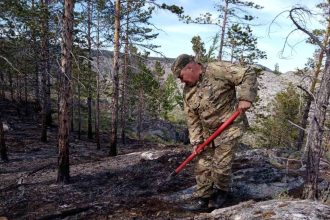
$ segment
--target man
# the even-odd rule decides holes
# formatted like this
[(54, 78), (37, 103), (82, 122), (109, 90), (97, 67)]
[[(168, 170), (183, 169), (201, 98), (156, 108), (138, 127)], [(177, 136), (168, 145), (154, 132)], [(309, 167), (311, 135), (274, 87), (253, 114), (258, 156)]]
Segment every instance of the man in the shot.
[[(185, 85), (183, 93), (184, 99), (184, 109), (187, 117), (187, 121), (190, 139), (191, 144), (195, 147), (202, 143), (237, 109), (242, 113), (249, 109), (256, 97), (257, 91), (256, 68), (250, 66), (245, 67), (224, 62), (217, 62), (209, 63), (205, 66), (194, 61), (193, 57), (186, 54), (181, 54), (174, 62), (171, 68), (174, 75), (179, 78)], [(185, 209), (192, 211), (207, 211), (211, 208), (218, 208), (222, 206), (226, 199), (231, 178), (231, 168), (234, 157), (234, 153), (238, 143), (238, 139), (242, 134), (242, 118), (240, 115), (233, 123), (226, 128), (224, 132), (217, 137), (202, 153), (197, 156), (197, 162), (195, 171), (197, 186), (192, 203), (184, 206)], [(240, 90), (237, 98), (235, 86), (240, 86)]]

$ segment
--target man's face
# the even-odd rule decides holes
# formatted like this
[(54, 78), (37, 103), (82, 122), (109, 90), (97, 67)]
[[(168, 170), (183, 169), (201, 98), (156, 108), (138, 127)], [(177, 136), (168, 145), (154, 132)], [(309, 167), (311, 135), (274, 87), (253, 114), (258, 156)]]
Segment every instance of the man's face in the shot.
[(195, 61), (192, 61), (189, 63), (181, 70), (179, 78), (181, 81), (182, 82), (189, 86), (194, 86), (197, 82), (199, 79), (201, 71), (199, 64), (194, 62)]

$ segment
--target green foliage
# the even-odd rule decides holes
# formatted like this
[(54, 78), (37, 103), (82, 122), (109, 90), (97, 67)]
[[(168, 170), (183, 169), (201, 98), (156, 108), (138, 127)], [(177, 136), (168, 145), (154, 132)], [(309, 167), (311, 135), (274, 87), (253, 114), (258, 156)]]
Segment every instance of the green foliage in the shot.
[(148, 68), (145, 62), (147, 55), (145, 54), (143, 55), (137, 52), (136, 64), (138, 69), (136, 73), (131, 73), (131, 85), (132, 85), (130, 93), (134, 94), (134, 98), (130, 102), (134, 109), (138, 109), (137, 107), (142, 101), (144, 106), (144, 111), (149, 115), (153, 117), (160, 117), (164, 119), (169, 120), (169, 115), (177, 105), (181, 105), (182, 103), (178, 88), (175, 79), (171, 73), (165, 80), (163, 79), (165, 71), (160, 62), (156, 61), (153, 69)]
[(204, 63), (206, 60), (206, 55), (205, 57), (206, 50), (204, 46), (204, 42), (202, 42), (201, 37), (197, 35), (198, 36), (194, 36), (191, 41), (192, 44), (192, 48), (195, 54), (195, 60), (199, 62)]
[(165, 120), (169, 120), (169, 118), (168, 114), (179, 104), (179, 105), (183, 105), (181, 96), (179, 93), (178, 89), (177, 84), (173, 76), (173, 74), (170, 74), (160, 89), (162, 95), (161, 96), (161, 114), (160, 112), (161, 117), (165, 119)]
[(301, 113), (299, 109), (301, 104), (299, 99), (299, 95), (294, 88), (293, 85), (289, 85), (289, 87), (284, 91), (277, 94), (275, 100), (273, 104), (273, 113), (270, 117), (266, 118), (261, 121), (260, 126), (256, 127), (256, 133), (260, 135), (260, 142), (261, 147), (289, 147), (293, 148), (297, 137), (299, 132), (297, 128), (288, 121), (290, 121), (293, 123), (298, 124), (301, 117)]
[[(216, 3), (215, 6), (216, 10), (219, 12), (220, 16), (219, 16), (221, 19), (214, 20), (211, 13), (207, 12), (205, 14), (201, 14), (199, 17), (193, 18), (187, 15), (185, 15), (181, 14), (180, 18), (187, 23), (211, 24), (214, 24), (220, 26), (222, 25), (222, 19), (225, 12), (226, 11), (227, 11), (229, 16), (231, 19), (230, 20), (232, 24), (236, 24), (248, 21), (250, 21), (256, 18), (256, 17), (250, 14), (247, 9), (262, 9), (263, 7), (259, 5), (252, 2), (247, 1), (229, 0), (221, 0), (221, 3)], [(228, 8), (225, 7), (226, 3), (228, 6)]]
[(215, 52), (217, 48), (216, 44), (217, 45), (219, 38), (219, 34), (216, 34), (211, 45), (210, 46), (209, 50), (207, 52), (204, 46), (205, 45), (200, 36), (198, 35), (193, 37), (191, 41), (192, 45), (192, 48), (195, 54), (195, 59), (197, 62), (204, 63), (205, 63), (217, 60), (216, 59), (214, 55), (214, 51)]
[(227, 36), (228, 34), (228, 40), (227, 44), (231, 47), (231, 61), (237, 61), (245, 63), (252, 64), (258, 59), (266, 59), (267, 57), (266, 53), (257, 48), (257, 38), (253, 36), (252, 30), (251, 29), (249, 25), (243, 27), (237, 24), (233, 24), (228, 31)]
[(184, 12), (183, 7), (180, 7), (176, 5), (168, 5), (164, 3), (159, 7), (166, 10), (168, 10), (173, 13), (179, 15), (180, 15)]
[(279, 65), (277, 62), (275, 65), (274, 73), (278, 75), (282, 74), (281, 73), (279, 70)]
[[(221, 40), (220, 50), (222, 54), (219, 54), (219, 59), (224, 54), (223, 43), (227, 37), (227, 27), (231, 25), (245, 24), (251, 24), (256, 17), (250, 13), (251, 9), (262, 9), (263, 7), (250, 1), (228, 0), (219, 1), (215, 4), (215, 8), (217, 11), (218, 15), (213, 15), (207, 11), (205, 14), (201, 14), (199, 17), (193, 18), (188, 15), (180, 15), (180, 19), (187, 23), (209, 24), (221, 27), (217, 30), (221, 30)], [(216, 19), (213, 18), (216, 17)]]

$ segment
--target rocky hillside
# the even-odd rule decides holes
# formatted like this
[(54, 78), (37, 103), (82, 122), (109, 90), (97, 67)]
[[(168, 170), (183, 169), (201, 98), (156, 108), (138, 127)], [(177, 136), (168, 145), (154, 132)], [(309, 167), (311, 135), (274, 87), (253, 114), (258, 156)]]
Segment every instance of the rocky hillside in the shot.
[(310, 81), (300, 75), (299, 75), (292, 71), (288, 72), (278, 75), (269, 70), (264, 70), (258, 78), (259, 87), (258, 96), (258, 101), (254, 105), (253, 109), (247, 113), (250, 123), (254, 123), (258, 115), (261, 115), (266, 117), (270, 115), (272, 111), (271, 110), (271, 104), (275, 97), (277, 93), (283, 91), (291, 84), (295, 86), (302, 86), (307, 89)]
[[(310, 82), (309, 78), (304, 77), (301, 75), (299, 75), (292, 71), (280, 74), (275, 74), (273, 71), (266, 67), (260, 66), (264, 69), (258, 77), (259, 88), (257, 101), (254, 105), (252, 109), (247, 112), (247, 116), (249, 120), (250, 125), (254, 125), (257, 121), (256, 118), (266, 117), (270, 115), (272, 111), (271, 105), (277, 93), (285, 90), (291, 82), (295, 86), (300, 85), (307, 89)], [(176, 135), (185, 136), (181, 131), (173, 130), (175, 128), (169, 124), (167, 127), (172, 127), (173, 129), (166, 130), (162, 129), (158, 127), (147, 126), (145, 131), (143, 132), (147, 135), (153, 135), (153, 133), (157, 133), (156, 138), (160, 138), (167, 141), (170, 137), (167, 137), (169, 132), (171, 137)], [(166, 79), (171, 72), (170, 68), (175, 58), (164, 58), (150, 57), (146, 63), (148, 67), (152, 69), (157, 61), (161, 62), (165, 70), (164, 80)], [(111, 53), (105, 51), (103, 54), (101, 69), (104, 73), (104, 77), (107, 78), (111, 69)], [(180, 108), (176, 108), (174, 115), (179, 115), (180, 118), (184, 118), (184, 114)], [(178, 80), (177, 82), (182, 92), (183, 84)], [(153, 122), (154, 125), (167, 123), (162, 121), (160, 122)], [(296, 89), (302, 94), (303, 94), (302, 90)], [(182, 138), (179, 138), (179, 141), (182, 141)], [(177, 137), (175, 140), (177, 141)]]
[[(275, 97), (278, 92), (284, 91), (291, 83), (295, 86), (301, 86), (307, 88), (310, 83), (310, 79), (297, 74), (293, 71), (288, 72), (280, 74), (275, 74), (273, 71), (266, 67), (260, 66), (264, 69), (258, 78), (259, 87), (258, 96), (258, 101), (254, 104), (254, 108), (249, 111), (247, 115), (251, 124), (254, 123), (258, 115), (262, 115), (262, 116), (266, 117), (271, 114), (271, 104)], [(148, 65), (151, 69), (156, 61), (160, 61), (165, 69), (165, 77), (172, 73), (170, 69), (172, 63), (174, 59), (169, 59), (152, 58), (148, 61)], [(181, 83), (178, 80), (178, 84), (182, 87)]]

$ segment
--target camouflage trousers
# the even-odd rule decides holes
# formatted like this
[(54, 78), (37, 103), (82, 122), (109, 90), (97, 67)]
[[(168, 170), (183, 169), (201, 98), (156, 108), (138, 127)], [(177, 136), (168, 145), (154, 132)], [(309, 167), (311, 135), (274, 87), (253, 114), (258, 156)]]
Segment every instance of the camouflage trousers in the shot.
[(241, 126), (231, 125), (205, 149), (202, 153), (197, 156), (197, 163), (195, 169), (197, 187), (194, 193), (194, 197), (200, 197), (205, 198), (210, 197), (213, 193), (214, 189), (220, 189), (228, 192), (231, 179), (231, 169), (235, 154), (235, 151), (237, 147), (239, 138), (242, 134), (242, 130)]

